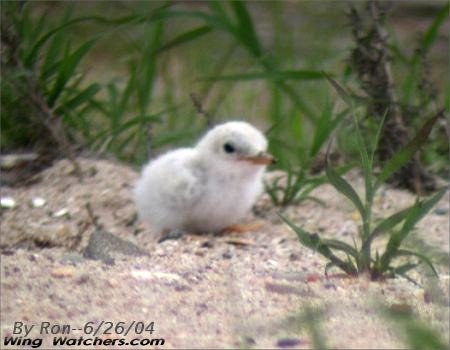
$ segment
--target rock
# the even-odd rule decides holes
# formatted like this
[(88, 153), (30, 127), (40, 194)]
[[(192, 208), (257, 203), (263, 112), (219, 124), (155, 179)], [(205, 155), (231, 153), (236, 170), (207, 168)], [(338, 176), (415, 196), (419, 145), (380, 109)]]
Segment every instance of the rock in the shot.
[(126, 241), (107, 232), (98, 230), (91, 235), (88, 245), (83, 252), (83, 257), (90, 259), (103, 261), (105, 264), (112, 265), (114, 264), (114, 259), (112, 255), (120, 254), (132, 256), (144, 256), (149, 254), (131, 242)]

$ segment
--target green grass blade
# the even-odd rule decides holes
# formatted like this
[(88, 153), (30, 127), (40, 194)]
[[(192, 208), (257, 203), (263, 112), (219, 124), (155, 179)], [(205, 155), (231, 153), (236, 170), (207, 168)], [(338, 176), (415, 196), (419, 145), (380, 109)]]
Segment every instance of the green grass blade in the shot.
[(176, 143), (181, 143), (191, 139), (195, 134), (193, 131), (184, 129), (183, 130), (179, 130), (169, 131), (162, 134), (154, 137), (152, 141), (152, 146), (155, 148), (161, 147), (169, 145)]
[(386, 162), (378, 177), (375, 188), (377, 188), (385, 181), (389, 178), (398, 170), (409, 161), (416, 152), (425, 144), (432, 129), (437, 120), (442, 116), (443, 112), (444, 111), (440, 111), (428, 119), (410, 142), (400, 150), (394, 154), (392, 158)]
[(124, 150), (128, 148), (130, 144), (134, 141), (135, 145), (134, 150), (132, 155), (132, 159), (135, 163), (136, 159), (140, 156), (136, 156), (137, 150), (141, 146), (139, 142), (140, 141), (135, 141), (139, 138), (135, 135), (139, 134), (137, 132), (133, 132), (126, 135), (125, 139), (121, 140), (117, 139), (113, 139), (111, 140), (115, 142), (111, 142), (108, 144), (108, 148), (113, 152), (117, 154), (123, 154)]
[(43, 46), (53, 35), (66, 28), (74, 24), (82, 22), (91, 19), (89, 18), (78, 18), (72, 20), (66, 21), (61, 25), (51, 30), (41, 37), (33, 46), (28, 54), (24, 58), (24, 65), (29, 68), (35, 61), (38, 54), (40, 50)]
[(322, 73), (312, 70), (288, 70), (284, 71), (276, 71), (256, 72), (235, 74), (212, 77), (203, 77), (199, 79), (209, 81), (241, 81), (264, 80), (280, 81), (293, 80), (300, 80), (304, 81), (313, 80), (318, 80), (323, 79)]
[(93, 98), (101, 88), (100, 84), (94, 83), (81, 91), (76, 95), (60, 106), (56, 109), (57, 114), (58, 114), (65, 110), (73, 110), (85, 103), (89, 100)]
[(371, 147), (370, 162), (370, 166), (373, 168), (374, 161), (377, 148), (378, 148), (379, 141), (381, 137), (381, 135), (385, 122), (388, 113), (388, 109), (387, 108), (380, 122), (379, 123), (375, 137), (373, 140)]
[(365, 210), (363, 205), (358, 195), (348, 182), (333, 169), (329, 163), (328, 156), (327, 154), (326, 167), (326, 175), (331, 184), (341, 193), (349, 199), (353, 203), (360, 213), (362, 218), (366, 217), (365, 216)]
[(438, 277), (438, 274), (434, 266), (429, 258), (422, 254), (408, 250), (404, 249), (401, 249), (396, 252), (395, 257), (406, 256), (413, 256), (419, 259), (419, 261), (424, 262), (432, 271), (435, 276)]
[(126, 84), (125, 88), (121, 93), (119, 101), (118, 100), (116, 115), (118, 117), (122, 117), (126, 111), (130, 102), (131, 97), (136, 88), (137, 84), (137, 77), (136, 68), (134, 67), (130, 67), (130, 74)]
[(316, 203), (322, 207), (325, 208), (327, 207), (326, 202), (317, 197), (307, 195), (302, 192), (299, 196), (295, 198), (294, 204), (297, 204), (304, 201), (308, 200)]
[(213, 27), (209, 25), (204, 25), (185, 32), (177, 36), (157, 49), (154, 53), (160, 53), (189, 42), (209, 33), (213, 30)]
[(138, 66), (136, 72), (136, 82), (138, 102), (139, 112), (142, 116), (147, 113), (147, 109), (150, 103), (151, 97), (153, 94), (153, 88), (156, 80), (157, 68), (156, 58), (153, 53), (156, 48), (160, 47), (164, 32), (165, 26), (165, 22), (161, 21), (157, 21), (154, 26), (149, 26), (146, 30), (145, 35), (149, 38), (148, 41), (144, 46), (142, 54), (147, 58)]
[(71, 54), (65, 55), (60, 68), (58, 74), (56, 81), (48, 97), (48, 102), (49, 106), (53, 106), (57, 98), (59, 97), (67, 83), (72, 77), (81, 60), (89, 51), (95, 43), (96, 39), (93, 39), (88, 41), (83, 44), (76, 50)]
[(99, 109), (103, 114), (109, 121), (110, 128), (113, 130), (118, 126), (120, 122), (120, 118), (122, 115), (119, 105), (119, 97), (118, 99), (119, 93), (116, 84), (111, 82), (106, 85), (107, 99), (105, 103), (99, 105)]
[[(71, 21), (72, 11), (73, 13), (73, 7), (71, 6), (66, 9), (59, 22), (60, 29), (53, 33), (49, 38), (41, 44), (43, 44), (36, 53), (39, 57), (39, 51), (46, 45), (45, 50), (42, 50), (42, 54), (45, 55), (45, 59), (43, 65), (41, 69), (42, 73), (42, 77), (46, 76), (49, 77), (53, 73), (57, 71), (57, 67), (61, 64), (59, 60), (62, 58), (64, 52), (65, 44), (67, 40), (68, 34), (68, 27), (64, 25)], [(45, 43), (49, 40), (48, 44)], [(55, 67), (55, 63), (56, 65), (56, 70)]]
[(328, 138), (329, 135), (334, 128), (332, 129), (331, 121), (332, 119), (332, 105), (327, 102), (321, 113), (316, 123), (313, 137), (309, 153), (311, 158), (317, 155), (324, 143)]
[(401, 265), (392, 269), (392, 272), (395, 276), (395, 274), (402, 275), (402, 276), (411, 270), (415, 268), (420, 264), (417, 263), (408, 263)]
[(418, 202), (416, 211), (411, 211), (411, 214), (407, 216), (403, 228), (402, 226), (402, 231), (406, 231), (408, 232), (412, 230), (416, 224), (418, 222), (436, 205), (446, 192), (448, 188), (443, 188), (428, 199), (423, 201)]
[(281, 187), (277, 185), (276, 181), (269, 183), (265, 181), (264, 182), (264, 187), (265, 191), (269, 196), (273, 204), (277, 206), (280, 205), (280, 201), (279, 201), (277, 193), (280, 191), (282, 191), (282, 188)]
[(420, 43), (420, 47), (423, 52), (427, 52), (431, 47), (435, 43), (439, 33), (439, 29), (443, 26), (449, 15), (450, 5), (447, 3), (439, 12), (430, 26), (425, 33)]
[[(350, 259), (346, 259), (348, 260), (345, 262), (349, 267), (350, 270), (356, 272), (350, 273), (347, 274), (351, 275), (356, 275), (357, 272), (356, 271), (358, 271), (356, 267)], [(328, 276), (328, 272), (330, 268), (335, 267), (341, 268), (333, 262), (328, 262), (325, 267), (324, 272), (325, 275)]]
[(328, 259), (333, 264), (341, 269), (348, 274), (353, 275), (357, 274), (357, 271), (352, 264), (349, 263), (342, 260), (333, 254), (330, 248), (325, 244), (323, 242), (317, 234), (312, 234), (307, 232), (293, 223), (282, 215), (278, 214), (283, 221), (294, 231), (302, 244), (307, 247), (317, 252)]
[(289, 162), (288, 164), (286, 184), (286, 185), (283, 190), (283, 198), (282, 200), (283, 204), (286, 204), (290, 202), (292, 198), (291, 197), (291, 192), (295, 175)]
[(208, 1), (208, 6), (216, 15), (222, 22), (227, 24), (227, 26), (231, 28), (232, 26), (230, 19), (224, 6), (224, 2), (216, 1)]
[[(366, 143), (362, 135), (359, 125), (359, 123), (354, 113), (352, 113), (354, 121), (356, 138), (359, 153), (361, 160), (361, 164), (364, 178), (365, 190), (366, 203), (372, 203), (373, 195), (374, 190), (372, 184), (372, 165), (370, 160)], [(365, 231), (365, 235), (368, 235), (369, 233)]]
[[(389, 267), (393, 258), (395, 257), (400, 246), (403, 241), (412, 230), (405, 230), (405, 223), (400, 231), (393, 232), (386, 246), (385, 252), (383, 254), (380, 259), (380, 268), (381, 272), (386, 271)], [(416, 217), (420, 208), (419, 206), (420, 204), (418, 201), (411, 209), (408, 213), (406, 220), (410, 217)]]
[(63, 55), (65, 41), (65, 37), (62, 33), (58, 33), (50, 43), (49, 46), (45, 52), (45, 56), (43, 65), (41, 69), (41, 73), (39, 79), (43, 85), (47, 84), (47, 80), (51, 80), (52, 77), (57, 73), (58, 69), (61, 65), (61, 59)]
[(67, 16), (67, 20), (63, 20), (61, 25), (57, 26), (40, 37), (34, 44), (29, 51), (24, 54), (24, 64), (26, 67), (30, 67), (36, 59), (39, 53), (42, 48), (51, 37), (60, 31), (65, 29), (73, 25), (88, 21), (92, 21), (109, 25), (113, 25), (117, 26), (122, 24), (129, 23), (139, 20), (141, 21), (145, 19), (138, 16), (133, 15), (131, 16), (126, 16), (112, 19), (99, 16), (89, 16), (76, 18), (71, 20)]
[(373, 240), (382, 234), (387, 232), (393, 228), (405, 219), (410, 211), (412, 207), (409, 207), (405, 209), (393, 214), (380, 222), (373, 230), (371, 234), (363, 245), (364, 246), (371, 243)]
[[(217, 28), (233, 35), (234, 35), (234, 30), (226, 17), (226, 15), (222, 16), (221, 14), (212, 15), (208, 13), (201, 11), (187, 11), (168, 9), (161, 12), (156, 19), (162, 20), (170, 18), (184, 17), (193, 18), (201, 20), (215, 28)], [(217, 6), (221, 3), (217, 1), (215, 2), (209, 2), (211, 8), (211, 3), (216, 3)]]
[(387, 269), (392, 259), (398, 254), (399, 248), (404, 239), (411, 233), (416, 223), (422, 219), (442, 197), (448, 189), (444, 188), (428, 199), (423, 201), (419, 201), (413, 206), (409, 210), (404, 222), (403, 226), (400, 231), (393, 233), (390, 238), (386, 247), (386, 249), (380, 260), (381, 268), (384, 272)]
[(275, 81), (276, 86), (287, 95), (292, 102), (298, 110), (302, 112), (304, 116), (313, 122), (316, 121), (315, 112), (303, 98), (297, 93), (296, 89), (289, 85), (284, 81)]
[(161, 118), (159, 116), (155, 115), (146, 115), (142, 116), (140, 115), (135, 117), (120, 125), (120, 126), (114, 133), (116, 137), (123, 133), (128, 129), (134, 126), (138, 126), (143, 123), (152, 123), (161, 122)]
[(358, 253), (355, 248), (346, 243), (345, 242), (333, 239), (321, 239), (322, 243), (329, 247), (329, 248), (337, 250), (342, 251), (356, 259), (358, 255)]
[(349, 92), (334, 79), (331, 76), (331, 75), (325, 72), (322, 72), (322, 74), (334, 88), (340, 97), (349, 107), (353, 107), (353, 102)]
[(439, 350), (448, 350), (448, 345), (441, 335), (424, 323), (417, 319), (416, 314), (410, 314), (395, 312), (389, 309), (385, 309), (384, 314), (395, 323), (395, 326), (400, 328), (403, 332), (406, 338), (408, 349)]
[(312, 345), (314, 350), (322, 350), (329, 349), (325, 341), (326, 337), (320, 326), (320, 322), (323, 317), (323, 311), (314, 309), (308, 305), (304, 311), (304, 321), (302, 322), (305, 326), (310, 336)]
[(258, 58), (262, 56), (262, 47), (258, 39), (255, 28), (253, 22), (244, 2), (235, 0), (230, 2), (230, 5), (233, 10), (237, 20), (236, 34), (239, 41), (246, 46), (249, 51), (256, 57)]
[[(327, 108), (325, 108), (316, 125), (313, 139), (312, 144), (310, 148), (310, 156), (315, 157), (322, 147), (329, 138), (331, 134), (345, 117), (346, 117), (349, 111), (346, 109), (339, 113), (332, 119), (331, 116), (332, 110)], [(330, 112), (330, 116), (325, 115)]]
[[(31, 43), (36, 42), (41, 35), (42, 32), (46, 27), (47, 18), (48, 14), (48, 10), (45, 11), (36, 22), (34, 20), (30, 13), (30, 6), (22, 14), (23, 18), (24, 32), (19, 36), (22, 38), (29, 38), (30, 44), (21, 45), (23, 50), (22, 57), (26, 57), (28, 53), (27, 52), (27, 48), (31, 47)], [(29, 58), (29, 60), (25, 62), (24, 66), (29, 69), (33, 67), (38, 60), (38, 52), (34, 56)]]

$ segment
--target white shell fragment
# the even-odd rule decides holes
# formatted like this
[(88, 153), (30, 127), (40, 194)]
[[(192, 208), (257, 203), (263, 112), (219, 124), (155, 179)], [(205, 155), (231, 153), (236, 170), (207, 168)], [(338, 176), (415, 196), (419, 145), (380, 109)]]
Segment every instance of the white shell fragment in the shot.
[(40, 197), (35, 197), (32, 199), (32, 203), (33, 207), (38, 208), (42, 207), (46, 204), (46, 200), (44, 198)]
[(16, 205), (16, 201), (11, 197), (1, 197), (0, 200), (0, 205), (3, 209), (4, 208), (10, 209), (15, 207)]
[(64, 216), (68, 214), (68, 209), (66, 208), (64, 208), (59, 210), (52, 215), (55, 217), (60, 217)]
[(155, 272), (147, 270), (132, 270), (130, 275), (136, 279), (143, 280), (161, 279), (166, 280), (169, 282), (181, 281), (181, 278), (179, 275), (172, 273), (159, 272)]
[(137, 279), (148, 280), (152, 279), (152, 272), (147, 270), (132, 270), (131, 272), (131, 276)]

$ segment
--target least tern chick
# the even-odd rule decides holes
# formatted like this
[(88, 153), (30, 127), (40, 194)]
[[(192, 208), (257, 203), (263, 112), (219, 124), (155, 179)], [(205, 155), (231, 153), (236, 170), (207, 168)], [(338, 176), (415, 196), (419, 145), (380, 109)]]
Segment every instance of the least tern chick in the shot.
[(261, 132), (246, 122), (232, 121), (214, 127), (202, 138), (194, 148), (183, 148), (171, 151), (151, 161), (145, 166), (134, 190), (134, 194), (139, 216), (158, 232), (165, 234), (176, 231), (198, 233), (217, 232), (237, 223), (248, 212), (263, 189), (262, 178), (265, 166), (273, 162), (273, 157), (267, 153), (267, 140)]

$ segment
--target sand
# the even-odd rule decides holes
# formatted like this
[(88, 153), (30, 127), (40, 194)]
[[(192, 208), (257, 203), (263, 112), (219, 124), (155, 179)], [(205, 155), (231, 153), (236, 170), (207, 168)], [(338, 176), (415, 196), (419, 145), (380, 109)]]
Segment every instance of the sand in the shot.
[[(351, 279), (332, 269), (329, 276), (324, 276), (325, 258), (300, 245), (296, 236), (275, 214), (279, 211), (306, 229), (326, 237), (341, 239), (350, 243), (356, 235), (359, 217), (349, 202), (327, 184), (312, 193), (324, 202), (324, 206), (310, 200), (284, 209), (274, 208), (265, 194), (245, 221), (262, 224), (256, 231), (221, 235), (185, 236), (180, 239), (157, 243), (158, 234), (138, 221), (131, 196), (131, 189), (139, 174), (128, 166), (107, 160), (79, 158), (79, 163), (84, 173), (83, 181), (79, 181), (69, 161), (62, 160), (38, 175), (33, 183), (25, 187), (1, 187), (1, 196), (15, 199), (15, 208), (1, 208), (1, 348), (16, 348), (3, 345), (5, 337), (24, 335), (24, 325), (34, 326), (26, 338), (43, 340), (42, 348), (142, 348), (150, 346), (119, 346), (117, 338), (127, 343), (136, 338), (143, 345), (152, 340), (154, 348), (312, 348), (311, 324), (315, 325), (323, 342), (330, 348), (405, 348), (407, 344), (398, 324), (383, 315), (384, 308), (407, 314), (433, 328), (447, 343), (449, 338), (449, 271), (448, 262), (449, 240), (449, 193), (420, 223), (409, 244), (425, 251), (436, 264), (440, 279), (429, 278), (426, 269), (419, 268), (410, 274), (418, 284), (399, 278), (371, 282), (366, 275)], [(414, 196), (407, 192), (383, 187), (375, 202), (375, 218), (380, 218), (414, 203)], [(109, 233), (120, 239), (109, 248), (110, 259), (93, 260), (84, 255), (92, 233), (97, 234), (95, 248), (108, 247)], [(104, 345), (53, 346), (54, 337), (64, 337), (102, 340)], [(346, 176), (359, 189), (363, 188), (360, 175), (355, 170)], [(138, 249), (122, 250), (123, 241)], [(87, 209), (87, 204), (98, 221), (96, 226)], [(37, 197), (45, 200), (43, 206), (35, 206)], [(376, 243), (382, 248), (385, 241)]]

